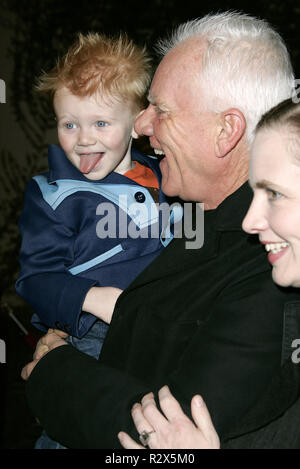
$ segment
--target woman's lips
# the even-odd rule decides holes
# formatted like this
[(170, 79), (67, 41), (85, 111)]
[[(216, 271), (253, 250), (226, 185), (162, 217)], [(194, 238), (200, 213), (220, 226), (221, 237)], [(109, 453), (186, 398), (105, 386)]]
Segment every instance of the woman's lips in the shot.
[(276, 243), (266, 242), (268, 243), (264, 242), (263, 243), (265, 246), (265, 248), (268, 253), (268, 261), (272, 264), (274, 264), (278, 259), (282, 257), (290, 245), (286, 242)]
[(272, 265), (285, 253), (288, 248), (289, 247), (286, 247), (279, 252), (275, 254), (274, 255), (271, 251), (268, 255), (268, 260)]

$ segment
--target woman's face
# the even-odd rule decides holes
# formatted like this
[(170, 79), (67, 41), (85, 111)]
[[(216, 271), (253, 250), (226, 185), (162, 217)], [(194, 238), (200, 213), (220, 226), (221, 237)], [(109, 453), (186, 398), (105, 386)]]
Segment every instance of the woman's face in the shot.
[(299, 137), (286, 128), (260, 130), (257, 135), (253, 144), (251, 153), (249, 178), (254, 195), (251, 205), (243, 222), (243, 229), (250, 234), (257, 233), (268, 254), (268, 259), (272, 266), (272, 275), (275, 282), (282, 286), (295, 286), (300, 287), (300, 150)]

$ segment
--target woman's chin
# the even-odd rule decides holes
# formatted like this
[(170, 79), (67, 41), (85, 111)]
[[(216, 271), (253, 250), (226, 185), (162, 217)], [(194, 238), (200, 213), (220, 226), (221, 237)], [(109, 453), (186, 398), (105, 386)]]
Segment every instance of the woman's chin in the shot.
[(272, 273), (272, 277), (274, 282), (278, 285), (282, 287), (300, 287), (300, 274), (297, 276), (293, 277), (292, 275), (288, 276), (285, 275), (287, 274), (281, 274), (276, 271), (277, 270), (273, 268)]

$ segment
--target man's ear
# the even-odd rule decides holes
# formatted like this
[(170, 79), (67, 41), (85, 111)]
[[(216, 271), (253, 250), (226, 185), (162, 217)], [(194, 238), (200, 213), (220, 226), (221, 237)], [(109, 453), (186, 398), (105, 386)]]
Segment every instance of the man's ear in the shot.
[(245, 133), (246, 127), (246, 121), (243, 113), (239, 110), (235, 108), (230, 109), (220, 113), (220, 121), (218, 125), (218, 131), (216, 139), (216, 156), (220, 158), (224, 157), (234, 149), (238, 143)]

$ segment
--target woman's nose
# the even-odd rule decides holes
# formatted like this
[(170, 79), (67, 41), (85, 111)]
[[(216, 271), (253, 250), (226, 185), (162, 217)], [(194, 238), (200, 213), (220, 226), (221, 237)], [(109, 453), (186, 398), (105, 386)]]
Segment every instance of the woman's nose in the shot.
[(258, 199), (254, 195), (254, 197), (242, 224), (242, 227), (244, 231), (250, 234), (257, 234), (267, 229), (268, 227), (268, 222), (265, 211), (264, 204), (263, 200)]

